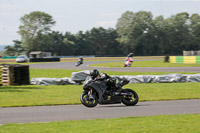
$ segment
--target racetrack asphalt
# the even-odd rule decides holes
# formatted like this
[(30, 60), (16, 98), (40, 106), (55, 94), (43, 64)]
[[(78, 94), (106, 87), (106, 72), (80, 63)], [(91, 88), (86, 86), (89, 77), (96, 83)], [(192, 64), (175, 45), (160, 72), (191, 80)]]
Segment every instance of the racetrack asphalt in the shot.
[[(75, 66), (75, 63), (77, 62), (66, 62), (48, 63), (34, 64), (30, 64), (31, 69), (32, 68), (49, 69), (62, 69), (79, 70), (91, 70), (95, 68), (99, 70), (110, 71), (118, 71), (131, 72), (129, 71), (136, 72), (200, 72), (200, 67), (134, 67), (134, 65), (133, 63), (133, 67), (125, 67), (127, 68), (121, 67), (111, 67), (113, 68), (105, 67), (91, 67), (88, 65), (94, 64), (110, 62), (124, 62), (121, 60), (115, 60), (111, 61), (86, 61), (81, 65), (78, 67)], [(139, 61), (144, 61), (142, 60), (136, 60)]]
[(192, 100), (180, 100), (162, 101), (158, 101), (140, 102), (135, 106), (126, 106), (122, 104), (97, 105), (96, 107), (92, 108), (88, 108), (82, 105), (69, 105), (47, 106), (24, 107), (22, 107), (0, 108), (0, 124), (13, 123), (17, 123), (40, 122), (63, 121), (73, 120), (94, 119), (114, 118), (125, 117), (151, 116), (156, 115), (180, 114), (189, 114), (200, 113), (200, 99), (194, 99)]

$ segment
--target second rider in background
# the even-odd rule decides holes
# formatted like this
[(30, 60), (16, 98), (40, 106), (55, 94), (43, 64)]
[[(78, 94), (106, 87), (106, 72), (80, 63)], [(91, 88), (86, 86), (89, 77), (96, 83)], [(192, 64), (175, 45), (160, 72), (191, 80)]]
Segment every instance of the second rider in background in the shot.
[(131, 67), (131, 63), (132, 64), (134, 60), (133, 59), (133, 53), (130, 53), (126, 58), (125, 60), (124, 67)]

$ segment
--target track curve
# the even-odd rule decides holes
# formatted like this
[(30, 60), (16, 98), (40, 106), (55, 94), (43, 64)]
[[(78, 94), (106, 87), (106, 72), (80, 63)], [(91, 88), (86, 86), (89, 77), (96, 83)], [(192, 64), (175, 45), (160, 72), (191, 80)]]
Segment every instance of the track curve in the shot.
[[(88, 65), (94, 64), (110, 62), (124, 62), (120, 60), (116, 60), (114, 61), (85, 61), (81, 66), (77, 67), (75, 66), (75, 62), (66, 62), (50, 63), (32, 64), (30, 64), (31, 69), (32, 68), (49, 69), (62, 69), (79, 70), (90, 70), (96, 68), (100, 70), (107, 71), (114, 71), (135, 72), (200, 72), (200, 67), (125, 67), (127, 68), (121, 67), (111, 67), (113, 68), (105, 67), (91, 67)], [(136, 60), (139, 61), (145, 61), (143, 60)]]

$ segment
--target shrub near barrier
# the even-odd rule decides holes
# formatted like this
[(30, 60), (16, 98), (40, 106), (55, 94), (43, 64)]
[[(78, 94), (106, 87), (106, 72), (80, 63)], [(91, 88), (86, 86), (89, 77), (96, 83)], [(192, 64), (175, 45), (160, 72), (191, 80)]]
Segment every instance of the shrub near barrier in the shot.
[(200, 56), (170, 56), (170, 63), (188, 63), (189, 64), (200, 63)]

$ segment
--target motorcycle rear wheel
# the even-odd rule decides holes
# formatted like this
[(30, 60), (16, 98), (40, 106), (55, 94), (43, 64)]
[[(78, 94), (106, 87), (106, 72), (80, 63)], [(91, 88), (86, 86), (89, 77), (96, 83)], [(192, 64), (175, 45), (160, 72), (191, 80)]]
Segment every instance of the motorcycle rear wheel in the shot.
[(124, 89), (124, 92), (131, 93), (131, 96), (123, 96), (122, 99), (122, 103), (126, 105), (127, 106), (133, 106), (137, 104), (139, 100), (139, 96), (138, 95), (134, 90), (130, 89)]
[(96, 95), (94, 94), (92, 95), (94, 99), (92, 100), (89, 99), (89, 96), (87, 91), (84, 91), (81, 95), (80, 100), (83, 105), (87, 107), (95, 107), (98, 103), (98, 99)]

